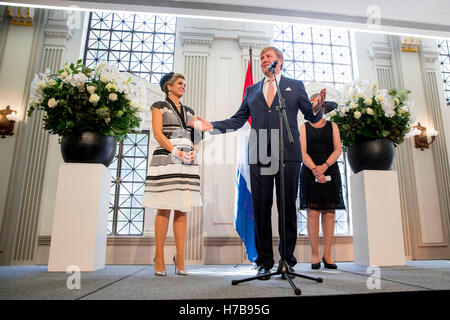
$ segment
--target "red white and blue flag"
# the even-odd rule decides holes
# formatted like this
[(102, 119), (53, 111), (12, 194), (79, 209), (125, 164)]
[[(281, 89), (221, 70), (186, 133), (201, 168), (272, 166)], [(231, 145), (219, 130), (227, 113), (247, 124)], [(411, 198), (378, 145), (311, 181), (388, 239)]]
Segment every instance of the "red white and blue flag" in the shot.
[[(248, 142), (250, 134), (251, 124), (251, 118), (248, 120), (238, 133), (237, 142), (237, 168), (234, 223), (236, 230), (244, 243), (248, 259), (253, 263), (256, 260), (257, 256), (255, 240), (255, 228), (250, 179), (250, 170), (248, 162)], [(246, 89), (253, 84), (253, 80), (250, 61), (249, 62), (246, 75), (243, 96), (245, 96)]]

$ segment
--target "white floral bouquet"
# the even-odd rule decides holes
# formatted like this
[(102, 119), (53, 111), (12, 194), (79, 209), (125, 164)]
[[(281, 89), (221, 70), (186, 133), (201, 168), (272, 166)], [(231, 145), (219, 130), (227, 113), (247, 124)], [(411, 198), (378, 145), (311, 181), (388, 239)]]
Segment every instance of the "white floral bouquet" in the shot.
[(378, 89), (377, 82), (357, 81), (347, 86), (338, 98), (338, 108), (329, 114), (330, 120), (336, 123), (339, 129), (343, 145), (347, 147), (356, 143), (377, 139), (388, 138), (392, 140), (395, 146), (403, 142), (406, 136), (412, 135), (412, 125), (415, 121), (415, 113), (413, 109), (413, 101), (409, 100), (410, 90), (384, 89)]
[(146, 99), (147, 95), (144, 83), (137, 83), (122, 73), (114, 66), (109, 65), (105, 62), (101, 63), (93, 69), (84, 66), (79, 59), (76, 64), (67, 64), (56, 75), (52, 75), (48, 72), (37, 75), (31, 85), (29, 115), (30, 117), (35, 109), (44, 110), (44, 129), (51, 133), (62, 136), (90, 131), (98, 132), (104, 135), (113, 136), (118, 140), (122, 139), (135, 128), (139, 126), (141, 119), (138, 114), (146, 110), (147, 104)]

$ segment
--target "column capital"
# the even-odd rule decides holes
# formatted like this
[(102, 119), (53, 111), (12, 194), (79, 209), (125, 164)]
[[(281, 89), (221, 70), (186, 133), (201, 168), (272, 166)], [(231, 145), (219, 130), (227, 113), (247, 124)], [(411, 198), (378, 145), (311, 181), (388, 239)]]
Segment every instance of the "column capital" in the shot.
[(391, 59), (392, 55), (392, 49), (389, 43), (388, 42), (372, 41), (368, 47), (368, 51), (369, 57), (373, 60), (375, 65), (380, 66), (392, 67)]
[(184, 46), (187, 45), (191, 44), (196, 45), (201, 45), (211, 47), (212, 44), (214, 39), (214, 35), (212, 34), (202, 33), (184, 32), (180, 32), (180, 38)]
[(51, 10), (48, 17), (44, 32), (45, 34), (45, 46), (54, 46), (67, 47), (67, 43), (71, 38), (75, 29), (69, 27), (69, 20), (71, 14), (81, 14), (81, 12), (77, 12), (73, 13), (65, 11), (59, 10)]
[(425, 67), (427, 71), (439, 71), (440, 69), (439, 60), (440, 54), (439, 49), (437, 45), (435, 40), (428, 39), (424, 39), (421, 45), (421, 50), (425, 64)]
[(256, 37), (240, 36), (239, 35), (238, 40), (239, 48), (240, 46), (242, 52), (242, 56), (249, 56), (248, 52), (250, 47), (252, 48), (253, 52), (253, 54), (257, 54), (259, 55), (260, 50), (265, 47), (270, 45), (271, 43), (271, 39), (266, 37)]
[(184, 48), (184, 55), (191, 54), (209, 56), (211, 47), (213, 43), (214, 39), (214, 34), (203, 33), (187, 32), (180, 32), (179, 36), (181, 41)]

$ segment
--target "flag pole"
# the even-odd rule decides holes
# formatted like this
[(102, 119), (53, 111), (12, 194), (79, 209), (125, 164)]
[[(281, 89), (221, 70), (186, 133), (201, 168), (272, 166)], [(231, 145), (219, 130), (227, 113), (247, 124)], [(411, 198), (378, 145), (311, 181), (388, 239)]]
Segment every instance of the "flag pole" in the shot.
[(249, 50), (249, 58), (250, 68), (252, 72), (253, 75), (253, 62), (252, 53), (252, 49), (250, 45)]

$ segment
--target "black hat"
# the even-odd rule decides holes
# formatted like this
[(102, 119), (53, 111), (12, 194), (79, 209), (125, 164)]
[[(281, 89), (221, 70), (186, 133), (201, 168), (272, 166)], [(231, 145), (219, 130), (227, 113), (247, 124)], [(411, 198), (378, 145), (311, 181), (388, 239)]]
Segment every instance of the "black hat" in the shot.
[(336, 102), (332, 101), (326, 101), (324, 102), (325, 106), (325, 113), (328, 113), (332, 111), (338, 107), (338, 104)]
[(162, 91), (164, 91), (163, 87), (165, 83), (169, 81), (172, 77), (174, 74), (174, 72), (169, 72), (171, 73), (168, 73), (162, 76), (160, 82), (160, 86)]

